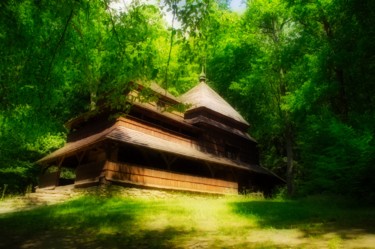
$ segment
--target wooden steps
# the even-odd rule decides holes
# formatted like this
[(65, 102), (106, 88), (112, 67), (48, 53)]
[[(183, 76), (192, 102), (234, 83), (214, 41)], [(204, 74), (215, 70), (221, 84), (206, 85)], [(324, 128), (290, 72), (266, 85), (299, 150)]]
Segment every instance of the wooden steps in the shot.
[(25, 196), (25, 197), (35, 201), (44, 203), (43, 202), (47, 204), (53, 204), (63, 202), (69, 199), (78, 195), (79, 193), (75, 192), (74, 189), (74, 185), (68, 185), (66, 186), (62, 186), (50, 188), (46, 188), (36, 189), (36, 193), (31, 193)]

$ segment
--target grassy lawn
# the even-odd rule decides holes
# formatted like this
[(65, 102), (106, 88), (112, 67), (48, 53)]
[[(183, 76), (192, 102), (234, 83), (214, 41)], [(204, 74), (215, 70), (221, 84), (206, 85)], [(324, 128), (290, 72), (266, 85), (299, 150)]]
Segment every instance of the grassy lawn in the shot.
[(294, 201), (254, 199), (242, 197), (223, 197), (176, 194), (169, 198), (153, 199), (130, 197), (104, 197), (86, 196), (56, 205), (40, 207), (28, 210), (0, 215), (0, 248), (67, 248), (194, 248), (375, 248), (375, 210), (369, 207), (365, 208), (343, 201), (318, 198)]

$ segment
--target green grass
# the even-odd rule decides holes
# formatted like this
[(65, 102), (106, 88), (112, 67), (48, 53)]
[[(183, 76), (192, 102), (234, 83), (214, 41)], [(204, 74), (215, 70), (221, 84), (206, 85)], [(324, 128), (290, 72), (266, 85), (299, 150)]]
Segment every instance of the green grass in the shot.
[(62, 204), (36, 208), (31, 210), (0, 215), (0, 248), (140, 248), (373, 248), (375, 244), (375, 212), (371, 207), (364, 208), (344, 201), (325, 199), (307, 199), (298, 201), (253, 199), (242, 197), (219, 197), (176, 194), (173, 198), (164, 198), (159, 200), (142, 198), (106, 197), (85, 196)]

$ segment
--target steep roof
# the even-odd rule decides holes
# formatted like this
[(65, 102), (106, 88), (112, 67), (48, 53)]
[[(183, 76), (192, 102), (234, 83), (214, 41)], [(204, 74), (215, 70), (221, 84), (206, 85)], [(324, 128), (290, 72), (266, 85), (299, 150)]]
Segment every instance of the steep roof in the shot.
[(190, 104), (193, 106), (188, 110), (198, 109), (196, 108), (204, 107), (218, 113), (244, 124), (249, 125), (247, 121), (226, 101), (217, 93), (202, 80), (198, 85), (179, 97), (182, 103)]

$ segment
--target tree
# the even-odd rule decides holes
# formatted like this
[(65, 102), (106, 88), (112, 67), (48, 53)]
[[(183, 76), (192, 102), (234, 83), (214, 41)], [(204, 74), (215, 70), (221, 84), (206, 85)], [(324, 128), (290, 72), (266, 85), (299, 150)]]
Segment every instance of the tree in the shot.
[(371, 9), (373, 3), (365, 0), (360, 3), (356, 1), (321, 1), (311, 2), (289, 1), (290, 6), (293, 10), (293, 18), (304, 27), (301, 36), (308, 40), (305, 44), (314, 50), (310, 53), (309, 78), (309, 84), (300, 90), (298, 97), (303, 104), (298, 109), (308, 114), (300, 118), (302, 123), (299, 142), (302, 152), (301, 156), (305, 169), (303, 180), (305, 184), (304, 190), (308, 193), (325, 192), (365, 196), (369, 194), (369, 189), (373, 188), (372, 181), (364, 176), (374, 171), (373, 163), (374, 139), (372, 135), (374, 130), (373, 121), (373, 110), (368, 106), (373, 104), (373, 89), (370, 82), (374, 77), (374, 73), (370, 68), (374, 66), (373, 48), (367, 45), (373, 37), (372, 26), (361, 26), (365, 23), (369, 24), (369, 18), (374, 17), (374, 13)]
[(59, 2), (23, 0), (24, 1), (4, 1), (0, 4), (1, 10), (0, 25), (1, 55), (0, 96), (1, 100), (0, 113), (1, 140), (0, 145), (0, 172), (3, 185), (10, 178), (6, 175), (17, 175), (23, 178), (12, 183), (9, 189), (20, 191), (29, 183), (35, 180), (35, 171), (34, 162), (44, 154), (62, 145), (66, 132), (62, 123), (82, 112), (95, 108), (97, 97), (109, 92), (116, 96), (108, 96), (112, 107), (116, 108), (125, 102), (117, 98), (123, 91), (129, 81), (138, 77), (149, 79), (157, 77), (154, 72), (160, 54), (154, 46), (157, 39), (165, 33), (159, 9), (152, 5), (136, 3), (132, 4), (126, 12), (116, 14), (109, 9), (109, 2), (104, 0)]
[[(228, 42), (222, 49), (221, 54), (211, 61), (215, 71), (232, 72), (223, 78), (226, 82), (220, 81), (220, 76), (215, 79), (222, 86), (230, 84), (231, 89), (236, 99), (242, 99), (239, 105), (248, 116), (257, 130), (262, 130), (257, 137), (267, 140), (277, 142), (277, 149), (281, 157), (286, 156), (286, 172), (288, 191), (290, 195), (294, 192), (293, 182), (294, 144), (294, 121), (290, 109), (285, 100), (288, 95), (292, 94), (300, 82), (293, 81), (289, 76), (294, 66), (290, 59), (301, 55), (291, 53), (296, 39), (299, 26), (292, 22), (290, 12), (282, 1), (251, 1), (245, 14), (242, 19), (242, 28), (237, 30), (242, 33), (237, 43)], [(225, 64), (226, 70), (216, 70), (217, 65), (224, 65), (218, 61), (219, 59), (228, 64), (231, 70)]]

